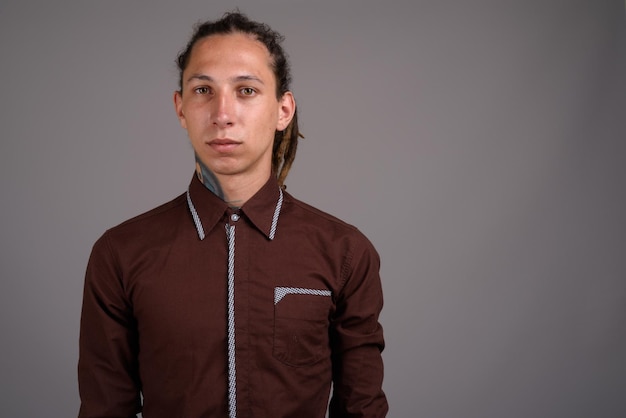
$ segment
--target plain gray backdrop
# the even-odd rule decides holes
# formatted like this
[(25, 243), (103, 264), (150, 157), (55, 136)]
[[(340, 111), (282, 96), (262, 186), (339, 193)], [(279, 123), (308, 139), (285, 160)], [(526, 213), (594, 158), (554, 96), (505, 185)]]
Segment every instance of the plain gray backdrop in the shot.
[(76, 369), (83, 275), (92, 244), (104, 230), (183, 193), (193, 173), (193, 155), (184, 131), (178, 125), (171, 98), (178, 81), (174, 61), (198, 20), (217, 18), (235, 7), (283, 32), (293, 68), (295, 93), (305, 136), (287, 185), (290, 193), (361, 228), (381, 253), (385, 303), (382, 319), (387, 342), (385, 388), (390, 404), (390, 417), (461, 418), (599, 418), (626, 417), (626, 231), (625, 18), (623, 1), (460, 1), (144, 1), (0, 2), (0, 185), (1, 189), (0, 306), (0, 415), (4, 417), (75, 417), (79, 404)]

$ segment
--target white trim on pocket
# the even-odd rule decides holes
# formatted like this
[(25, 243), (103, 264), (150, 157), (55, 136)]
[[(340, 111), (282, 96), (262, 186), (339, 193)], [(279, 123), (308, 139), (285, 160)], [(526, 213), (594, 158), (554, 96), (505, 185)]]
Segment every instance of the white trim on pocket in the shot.
[(286, 295), (293, 294), (306, 295), (327, 296), (331, 296), (332, 294), (330, 290), (323, 290), (302, 288), (288, 287), (276, 287), (274, 295), (274, 305), (278, 304)]

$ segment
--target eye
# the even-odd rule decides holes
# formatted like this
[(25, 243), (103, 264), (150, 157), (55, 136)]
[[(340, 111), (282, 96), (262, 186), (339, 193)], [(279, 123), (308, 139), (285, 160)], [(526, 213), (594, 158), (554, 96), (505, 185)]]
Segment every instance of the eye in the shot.
[(245, 87), (240, 90), (240, 91), (242, 95), (247, 96), (251, 96), (255, 94), (256, 92), (257, 91), (253, 88), (249, 87)]
[(210, 92), (209, 88), (205, 86), (200, 86), (202, 87), (198, 87), (194, 88), (194, 92), (198, 94), (203, 94), (201, 95), (207, 94)]

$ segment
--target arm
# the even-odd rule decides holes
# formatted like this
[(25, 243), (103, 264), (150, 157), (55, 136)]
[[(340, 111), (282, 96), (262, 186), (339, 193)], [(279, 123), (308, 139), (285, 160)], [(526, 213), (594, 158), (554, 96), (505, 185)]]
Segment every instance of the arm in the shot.
[(379, 256), (367, 240), (366, 248), (347, 257), (344, 267), (345, 274), (344, 285), (337, 299), (337, 307), (331, 327), (331, 341), (333, 353), (333, 394), (329, 409), (329, 418), (382, 418), (386, 416), (388, 408), (386, 397), (382, 390), (383, 368), (381, 353), (384, 347), (383, 331), (378, 319), (383, 304), (382, 291), (379, 274)]
[(79, 418), (135, 418), (141, 409), (137, 354), (137, 333), (131, 305), (126, 297), (118, 264), (105, 234), (94, 246), (88, 265), (85, 279), (80, 331), (78, 377), (81, 402)]

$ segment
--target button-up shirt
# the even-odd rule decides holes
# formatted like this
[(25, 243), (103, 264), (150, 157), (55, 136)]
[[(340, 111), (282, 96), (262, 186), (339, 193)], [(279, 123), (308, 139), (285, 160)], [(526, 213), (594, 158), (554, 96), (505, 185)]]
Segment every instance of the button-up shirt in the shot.
[[(381, 357), (384, 341), (378, 318), (383, 303), (379, 271), (379, 257), (370, 242), (355, 228), (292, 197), (271, 179), (240, 209), (233, 209), (203, 186), (194, 176), (187, 192), (172, 201), (109, 230), (94, 245), (86, 273), (80, 335), (79, 381), (81, 399), (80, 418), (133, 417), (142, 410), (144, 418), (206, 417), (275, 418), (286, 417), (323, 418), (328, 408), (330, 417), (385, 417), (388, 403), (382, 390), (383, 368)], [(332, 400), (328, 404), (332, 381)]]

